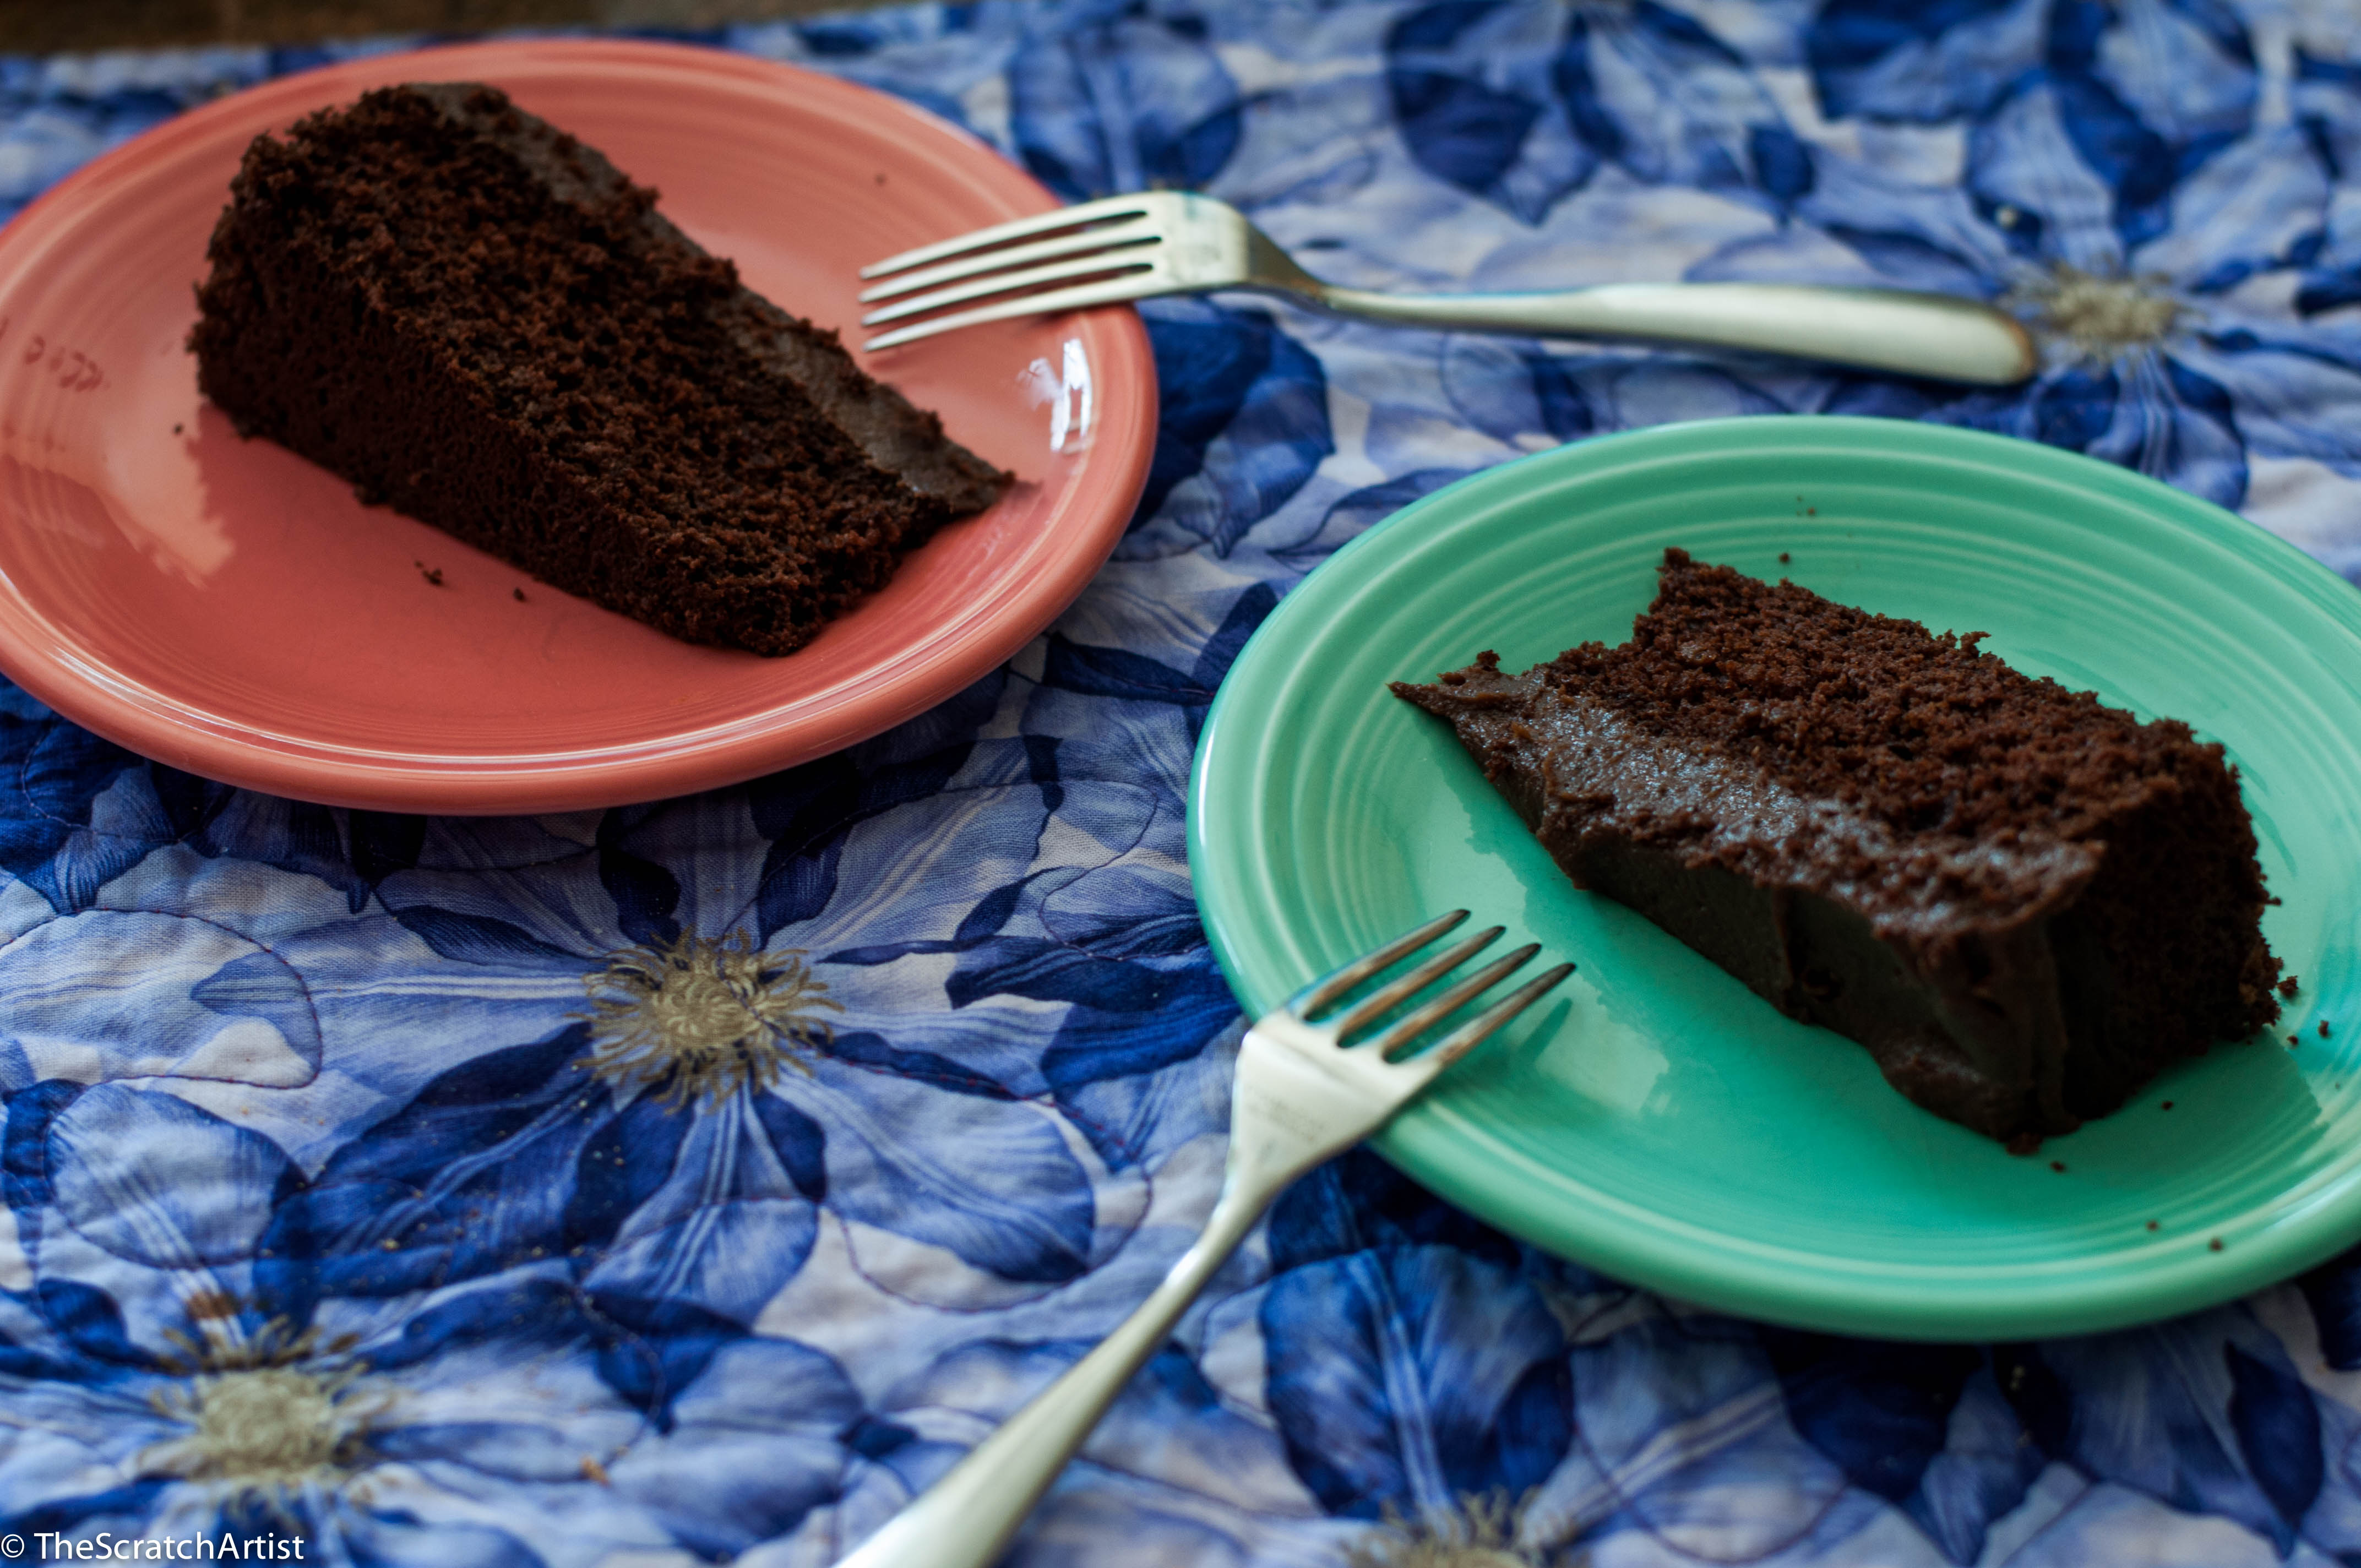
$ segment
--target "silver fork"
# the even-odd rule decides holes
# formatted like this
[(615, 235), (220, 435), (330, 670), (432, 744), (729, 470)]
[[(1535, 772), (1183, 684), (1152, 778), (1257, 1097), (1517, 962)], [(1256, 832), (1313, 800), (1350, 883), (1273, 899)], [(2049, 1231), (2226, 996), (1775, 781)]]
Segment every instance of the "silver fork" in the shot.
[(1534, 957), (1538, 943), (1505, 955), (1413, 1007), (1371, 1040), (1352, 1043), (1500, 936), (1498, 926), (1465, 940), (1378, 988), (1326, 1022), (1317, 1018), (1384, 970), (1433, 943), (1468, 918), (1462, 909), (1440, 916), (1318, 981), (1255, 1025), (1245, 1036), (1235, 1074), (1230, 1145), (1224, 1183), (1203, 1232), (1129, 1318), (851, 1554), (837, 1568), (989, 1568), (1102, 1414), (1283, 1188), (1305, 1171), (1373, 1134), (1451, 1065), (1563, 981), (1576, 966), (1563, 963), (1499, 999), (1420, 1055), (1389, 1059)]
[(894, 302), (862, 317), (867, 327), (946, 312), (871, 338), (864, 347), (874, 351), (978, 323), (1175, 294), (1236, 289), (1280, 294), (1343, 314), (1402, 325), (1557, 336), (1626, 338), (1772, 353), (1961, 382), (2004, 386), (2025, 378), (2038, 366), (2036, 346), (2020, 323), (1987, 303), (1944, 295), (1870, 289), (1758, 283), (1617, 283), (1555, 292), (1387, 293), (1329, 285), (1313, 277), (1235, 209), (1214, 198), (1188, 192), (1151, 192), (1102, 200), (989, 227), (902, 253), (861, 269), (862, 279), (884, 280), (859, 294), (861, 302)]

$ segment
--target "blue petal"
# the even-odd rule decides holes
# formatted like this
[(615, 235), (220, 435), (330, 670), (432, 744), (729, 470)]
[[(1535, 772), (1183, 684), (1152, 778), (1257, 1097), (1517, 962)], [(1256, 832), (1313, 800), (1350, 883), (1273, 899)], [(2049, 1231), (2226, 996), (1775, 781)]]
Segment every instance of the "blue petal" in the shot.
[(158, 800), (181, 826), (180, 837), (203, 855), (260, 861), (298, 874), (314, 876), (346, 894), (347, 908), (357, 913), (366, 903), (370, 884), (355, 872), (345, 848), (338, 813), (324, 806), (279, 798), (192, 779), (158, 765), (149, 772)]
[(1078, 1277), (1088, 1266), (1096, 1215), (1093, 1183), (1066, 1145), (1051, 1113), (1027, 1102), (948, 1093), (923, 1082), (822, 1059), (812, 1077), (785, 1074), (774, 1091), (825, 1129), (829, 1206), (861, 1223), (944, 1248), (975, 1267), (1020, 1283), (1059, 1283)]
[(1274, 1206), (1267, 1231), (1267, 1245), (1274, 1272), (1339, 1257), (1364, 1250), (1443, 1245), (1505, 1270), (1521, 1267), (1527, 1260), (1518, 1243), (1427, 1192), (1384, 1160), (1364, 1148), (1349, 1152), (1291, 1185)]
[(1157, 446), (1134, 526), (1162, 514), (1224, 554), (1241, 535), (1294, 495), (1334, 448), (1328, 418), (1326, 378), (1322, 364), (1261, 311), (1231, 309), (1207, 302), (1164, 302), (1144, 314), (1158, 362), (1161, 403)]
[(1692, 17), (1650, 0), (1636, 0), (1628, 12), (1604, 11), (1575, 17), (1554, 69), (1562, 100), (1574, 130), (1601, 159), (1614, 162), (1642, 182), (1678, 185), (1736, 194), (1758, 192), (1781, 207), (1809, 184), (1808, 161), (1769, 94), (1733, 50)]
[(2172, 200), (2173, 231), (2145, 246), (2136, 258), (2140, 272), (2164, 272), (2195, 293), (2222, 293), (2260, 271), (2300, 265), (2322, 253), (2327, 231), (2331, 192), (2324, 171), (2311, 144), (2294, 129), (2281, 127), (2242, 139), (2180, 184)]
[(1387, 84), (1395, 122), (1411, 159), (1428, 173), (1507, 210), (1526, 224), (1540, 224), (1561, 198), (1586, 184), (1599, 163), (1599, 153), (1577, 136), (1560, 99), (1553, 60), (1564, 26), (1554, 7), (1499, 4), (1494, 0), (1445, 0), (1405, 16), (1389, 31), (1385, 49)]
[(53, 716), (24, 717), (0, 712), (0, 871), (14, 874), (34, 887), (60, 914), (85, 908), (99, 890), (170, 836), (159, 821), (145, 835), (93, 827), (94, 804), (137, 759)]
[(2312, 1317), (2325, 1363), (2337, 1371), (2361, 1370), (2361, 1249), (2353, 1249), (2301, 1277), (2300, 1283)]
[(371, 1369), (390, 1371), (433, 1363), (456, 1347), (495, 1344), (503, 1356), (522, 1359), (532, 1351), (572, 1344), (595, 1330), (582, 1293), (570, 1283), (543, 1277), (444, 1294), (401, 1323), (401, 1332), (370, 1343), (365, 1356)]
[(2047, 0), (1831, 0), (1818, 10), (1805, 35), (1805, 45), (1822, 113), (1832, 120), (1856, 115), (1871, 119), (1932, 124), (1979, 113), (2041, 56)]
[(1131, 17), (1030, 39), (1009, 63), (1010, 125), (1019, 155), (1033, 174), (1071, 201), (1156, 185), (1200, 188), (1217, 176), (1237, 146), (1241, 130), (1238, 91), (1213, 51), (1158, 19)]
[(2294, 51), (2294, 80), (2290, 92), (2294, 118), (2318, 151), (2332, 179), (2344, 182), (2361, 173), (2361, 61), (2334, 60), (2298, 44)]
[(1582, 400), (1601, 431), (1627, 429), (1699, 419), (1791, 411), (1778, 400), (1728, 369), (1659, 355), (1639, 359), (1622, 356), (1593, 355), (1558, 356), (1555, 366)]
[[(2118, 204), (2115, 187), (2088, 165), (2077, 146), (2077, 128), (2070, 116), (2074, 101), (2038, 73), (2013, 92), (1971, 132), (1964, 184), (1980, 207), (2020, 253), (2069, 263), (2089, 272), (2108, 273), (2120, 269), (2125, 243), (2114, 228)], [(2106, 123), (2127, 130), (2126, 154), (2138, 131), (2117, 115)], [(2092, 136), (2105, 126), (2084, 126), (2080, 133)]]
[(2175, 349), (2174, 359), (2227, 389), (2237, 429), (2254, 455), (2270, 457), (2300, 457), (2320, 462), (2347, 476), (2361, 476), (2361, 341), (2323, 329), (2301, 332), (2235, 329)]
[(2084, 448), (2089, 455), (2121, 463), (2233, 510), (2244, 501), (2249, 475), (2229, 392), (2216, 381), (2168, 355), (2147, 355), (2130, 362), (2125, 394), (2117, 402), (2114, 426)]
[(1307, 569), (1378, 521), (1417, 499), (1468, 476), (1469, 469), (1421, 467), (1348, 493), (1331, 504), (1317, 532), (1299, 544), (1274, 553), (1279, 558), (1298, 569)]
[(2071, 1424), (2061, 1456), (2098, 1479), (2137, 1490), (2188, 1512), (2222, 1516), (2251, 1530), (2289, 1543), (2291, 1537), (2276, 1504), (2227, 1446), (2235, 1431), (2227, 1409), (2237, 1389), (2228, 1354), (2233, 1347), (2263, 1359), (2284, 1359), (2274, 1340), (2232, 1308), (2148, 1329), (2045, 1344), (2039, 1354), (2071, 1393)]
[(1844, 1469), (1851, 1482), (1898, 1504), (1916, 1491), (1930, 1460), (1944, 1448), (1950, 1417), (1968, 1378), (1982, 1363), (1978, 1352), (1964, 1346), (1905, 1346), (1866, 1341), (1848, 1342), (1770, 1329), (1763, 1339), (1780, 1379), (1790, 1422), (1803, 1438)]
[(395, 918), (443, 957), (458, 962), (500, 967), (581, 971), (587, 967), (583, 957), (547, 942), (511, 923), (489, 916), (470, 914), (420, 905), (395, 909)]
[(2018, 1422), (1998, 1394), (1982, 1354), (1972, 1347), (1888, 1344), (1764, 1329), (1762, 1341), (1779, 1376), (1788, 1420), (1799, 1436), (1842, 1469), (1852, 1483), (1906, 1508), (1955, 1563), (1969, 1564), (1982, 1556), (1990, 1524), (2022, 1503), (2045, 1461), (2022, 1440)]
[(662, 1444), (639, 1445), (611, 1470), (611, 1483), (620, 1495), (652, 1512), (682, 1545), (708, 1560), (724, 1561), (795, 1530), (813, 1508), (836, 1499), (845, 1459), (840, 1436), (863, 1420), (861, 1396), (833, 1360), (818, 1351), (785, 1339), (749, 1338), (724, 1343), (670, 1407), (671, 1434)]
[[(318, 1070), (323, 1045), (312, 998), (300, 974), (282, 959), (218, 922), (145, 911), (102, 909), (46, 922), (0, 950), (0, 993), (8, 999), (0, 1031), (33, 1072), (95, 1079), (163, 1073), (289, 1087), (309, 1082)], [(0, 1080), (0, 1089), (24, 1088)]]
[(679, 881), (664, 866), (636, 855), (621, 845), (625, 828), (620, 814), (612, 814), (601, 825), (598, 842), (598, 873), (600, 882), (615, 903), (617, 922), (624, 933), (637, 943), (653, 944), (676, 940), (681, 925), (674, 916), (682, 894)]
[(56, 1533), (76, 1540), (86, 1539), (85, 1526), (120, 1521), (132, 1530), (138, 1530), (151, 1514), (161, 1493), (181, 1483), (175, 1477), (159, 1477), (138, 1480), (106, 1491), (49, 1500), (0, 1518), (0, 1532), (29, 1537)]
[(675, 1403), (725, 1347), (746, 1337), (741, 1324), (688, 1303), (610, 1293), (591, 1297), (598, 1378), (627, 1402), (648, 1412), (660, 1432), (673, 1430)]
[(2279, 1357), (2264, 1359), (2229, 1343), (2224, 1347), (2233, 1384), (2227, 1412), (2247, 1468), (2278, 1509), (2286, 1528), (2279, 1536), (2281, 1552), (2287, 1552), (2323, 1486), (2325, 1472), (2321, 1418), (2308, 1386)]
[(109, 1253), (152, 1268), (182, 1270), (248, 1258), (271, 1216), (271, 1204), (295, 1173), (275, 1144), (173, 1096), (107, 1082), (81, 1096), (50, 1125), (48, 1167), (57, 1211), (76, 1231)]
[(5, 1096), (6, 1117), (5, 1141), (0, 1143), (0, 1182), (5, 1182), (5, 1200), (9, 1208), (24, 1214), (33, 1214), (49, 1206), (53, 1200), (48, 1156), (49, 1128), (53, 1122), (84, 1090), (82, 1085), (65, 1080), (47, 1080)]
[(2244, 23), (2222, 0), (2062, 0), (2052, 10), (2048, 65), (2059, 76), (2089, 80), (2172, 149), (2175, 175), (2185, 173), (2251, 127), (2260, 86), (2252, 46)]
[(847, 754), (840, 753), (756, 782), (751, 788), (750, 805), (756, 831), (771, 841), (765, 855), (757, 905), (757, 936), (765, 945), (780, 928), (813, 918), (825, 909), (833, 893), (842, 842), (860, 807), (861, 782)]
[[(588, 1046), (588, 1025), (576, 1025), (544, 1041), (486, 1053), (434, 1078), (403, 1108), (339, 1151), (311, 1186), (283, 1201), (273, 1216), (255, 1273), (258, 1292), (268, 1308), (302, 1325), (324, 1297), (403, 1295), (599, 1244), (619, 1206), (593, 1201), (575, 1213), (576, 1174), (587, 1149), (607, 1127), (613, 1108), (609, 1093), (580, 1064)], [(652, 1171), (669, 1168), (664, 1149), (642, 1144), (623, 1155)], [(653, 1118), (645, 1131), (661, 1135), (678, 1122)]]
[(1953, 1563), (1966, 1565), (1982, 1559), (1993, 1524), (2022, 1505), (2047, 1462), (1997, 1385), (1994, 1369), (1987, 1365), (1970, 1376), (1946, 1431), (1943, 1448), (1931, 1458), (1905, 1509)]
[(114, 1299), (102, 1289), (70, 1279), (42, 1278), (35, 1286), (35, 1299), (47, 1324), (83, 1356), (117, 1365), (149, 1366), (156, 1361), (151, 1352), (129, 1340), (121, 1310)]
[(1194, 672), (1179, 672), (1152, 659), (1119, 648), (1092, 647), (1052, 633), (1048, 642), (1042, 683), (1093, 696), (1165, 702), (1201, 707), (1211, 705), (1213, 686), (1198, 678)]
[(1535, 1289), (1521, 1278), (1448, 1247), (1427, 1246), (1358, 1253), (1291, 1269), (1273, 1280), (1260, 1306), (1269, 1402), (1297, 1473), (1330, 1513), (1373, 1519), (1389, 1508), (1412, 1518), (1446, 1508), (1466, 1496), (1519, 1495), (1543, 1480), (1564, 1457), (1574, 1435), (1563, 1331)]
[(1472, 192), (1482, 193), (1495, 186), (1516, 161), (1525, 137), (1543, 110), (1538, 103), (1465, 78), (1396, 66), (1387, 73), (1395, 115), (1414, 160), (1430, 173)]

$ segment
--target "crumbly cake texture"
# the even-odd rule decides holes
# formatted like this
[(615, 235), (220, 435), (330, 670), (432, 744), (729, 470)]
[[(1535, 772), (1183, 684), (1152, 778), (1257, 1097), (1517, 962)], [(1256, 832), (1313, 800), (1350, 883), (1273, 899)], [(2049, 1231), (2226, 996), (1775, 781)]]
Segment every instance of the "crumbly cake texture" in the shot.
[(2267, 897), (2252, 828), (2224, 752), (2169, 718), (2146, 724), (2084, 694), (2015, 673), (1978, 641), (1833, 603), (1791, 583), (1767, 584), (1668, 550), (1656, 598), (1621, 647), (1585, 644), (1518, 675), (1488, 652), (1431, 685), (1395, 684), (1396, 694), (1444, 719), (1574, 881), (1630, 904), (1790, 1014), (1861, 1041), (1894, 1087), (1927, 1109), (2022, 1149), (2114, 1109), (2165, 1065), (2273, 1022), (2279, 968), (2259, 932)]
[(212, 240), (191, 346), (203, 389), (245, 435), (272, 439), (351, 481), (361, 497), (437, 526), (553, 584), (685, 639), (781, 655), (802, 645), (944, 522), (990, 505), (1010, 477), (946, 438), (938, 419), (862, 373), (835, 338), (741, 287), (732, 263), (708, 255), (655, 211), (656, 192), (631, 183), (598, 152), (477, 83), (434, 83), (384, 88), (249, 146)]

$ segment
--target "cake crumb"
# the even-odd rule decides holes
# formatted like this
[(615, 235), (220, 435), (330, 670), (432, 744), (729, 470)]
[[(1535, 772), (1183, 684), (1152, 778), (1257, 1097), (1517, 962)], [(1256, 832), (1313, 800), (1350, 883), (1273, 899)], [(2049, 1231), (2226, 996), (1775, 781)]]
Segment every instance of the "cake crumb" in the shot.
[(2318, 1023), (2318, 1034), (2323, 1039), (2331, 1036), (2331, 1028), (2329, 1021), (2323, 1018)]
[(2209, 1249), (2215, 1252), (2223, 1251), (2223, 1243), (2220, 1237), (2216, 1236), (2210, 1239), (2209, 1244)]
[(2174, 1102), (2170, 1100), (2161, 1101), (2160, 1109), (2164, 1111), (2170, 1111), (2174, 1106)]
[(2055, 1172), (2064, 1173), (2067, 1168), (2063, 1161), (2053, 1160), (2048, 1163), (2051, 1169)]
[(1817, 507), (1806, 507), (1806, 516), (1817, 516)]
[(527, 602), (527, 597), (521, 587), (511, 588), (514, 599), (518, 602)]
[(183, 424), (176, 422), (172, 428), (172, 433), (178, 435), (183, 433)]
[(1782, 551), (1777, 557), (1781, 565), (1786, 565), (1791, 563), (1791, 553)]
[(2288, 1042), (2291, 1047), (2301, 1045), (2301, 1039), (2299, 1035), (2291, 1033), (2288, 1037)]
[(2156, 1231), (2159, 1229), (2159, 1223), (2157, 1220), (2151, 1219), (2147, 1223), (2146, 1228), (2149, 1231)]
[(2277, 989), (2283, 999), (2291, 999), (2296, 995), (2300, 988), (2300, 977), (2290, 974), (2279, 982)]
[(431, 585), (439, 587), (444, 585), (443, 572), (440, 567), (429, 568), (414, 562), (425, 581)]
[(580, 1462), (580, 1470), (585, 1478), (603, 1486), (611, 1485), (610, 1478), (603, 1464), (594, 1455), (584, 1455)]

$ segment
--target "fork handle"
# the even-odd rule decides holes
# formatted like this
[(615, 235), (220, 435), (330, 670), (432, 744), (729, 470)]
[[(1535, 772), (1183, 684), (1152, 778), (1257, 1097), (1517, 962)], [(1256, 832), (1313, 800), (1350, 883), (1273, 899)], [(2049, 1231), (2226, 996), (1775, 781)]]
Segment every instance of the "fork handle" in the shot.
[(1134, 1374), (1164, 1342), (1173, 1324), (1235, 1250), (1276, 1195), (1279, 1182), (1235, 1179), (1225, 1184), (1203, 1231), (1145, 1301), (1113, 1332), (972, 1451), (919, 1497), (838, 1564), (838, 1568), (992, 1568), (1027, 1516)]
[(2026, 379), (2039, 363), (2033, 341), (2019, 322), (1988, 304), (1945, 295), (1884, 290), (1752, 283), (1627, 283), (1554, 292), (1403, 294), (1322, 286), (1314, 298), (1339, 313), (1399, 324), (1550, 335), (1632, 338), (1778, 354), (1961, 382), (2003, 386)]

